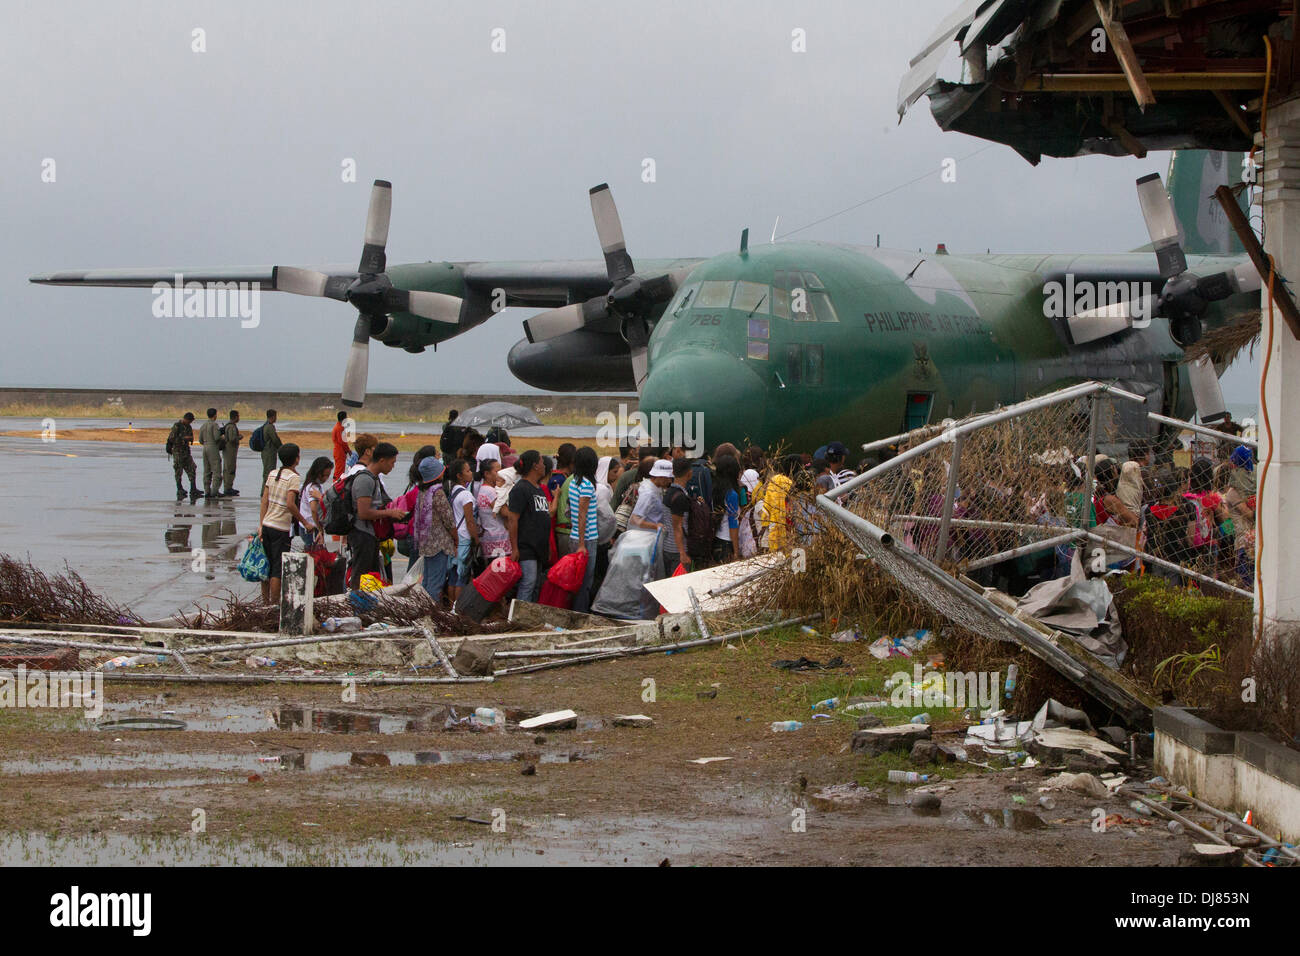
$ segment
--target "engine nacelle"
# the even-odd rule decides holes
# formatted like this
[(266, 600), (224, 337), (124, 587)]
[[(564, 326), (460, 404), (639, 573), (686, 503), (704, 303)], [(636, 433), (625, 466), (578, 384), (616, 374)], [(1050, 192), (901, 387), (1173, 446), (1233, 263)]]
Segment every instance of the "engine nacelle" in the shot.
[(556, 392), (619, 392), (636, 390), (628, 344), (619, 335), (580, 329), (542, 342), (532, 343), (523, 338), (513, 346), (508, 355), (508, 367), (517, 379), (533, 387)]

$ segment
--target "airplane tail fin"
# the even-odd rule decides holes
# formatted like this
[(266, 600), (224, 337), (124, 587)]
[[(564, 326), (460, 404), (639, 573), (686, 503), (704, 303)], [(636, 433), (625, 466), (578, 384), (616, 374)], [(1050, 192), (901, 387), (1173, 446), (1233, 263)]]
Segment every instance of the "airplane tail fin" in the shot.
[[(1196, 150), (1179, 150), (1174, 152), (1167, 178), (1167, 187), (1179, 222), (1183, 249), (1188, 255), (1244, 255), (1244, 249), (1232, 230), (1214, 193), (1219, 185), (1234, 185), (1243, 179), (1245, 154)], [(1244, 191), (1238, 201), (1249, 216)]]

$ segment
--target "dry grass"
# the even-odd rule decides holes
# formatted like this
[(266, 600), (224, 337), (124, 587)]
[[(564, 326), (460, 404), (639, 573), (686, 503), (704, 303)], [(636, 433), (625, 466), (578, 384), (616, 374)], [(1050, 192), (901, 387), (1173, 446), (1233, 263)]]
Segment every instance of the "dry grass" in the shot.
[(142, 620), (131, 610), (107, 599), (92, 590), (75, 571), (65, 565), (63, 573), (50, 575), (28, 561), (22, 561), (7, 555), (0, 555), (0, 619), (12, 622), (41, 623), (69, 622), (99, 624), (142, 624)]

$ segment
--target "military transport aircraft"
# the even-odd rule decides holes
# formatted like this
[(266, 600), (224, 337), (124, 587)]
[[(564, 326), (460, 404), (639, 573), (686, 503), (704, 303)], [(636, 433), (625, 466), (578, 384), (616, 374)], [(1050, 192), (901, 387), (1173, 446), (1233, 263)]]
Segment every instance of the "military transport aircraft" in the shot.
[[(1149, 397), (1148, 407), (1178, 417), (1211, 420), (1224, 412), (1214, 364), (1184, 362), (1184, 348), (1235, 313), (1258, 307), (1259, 276), (1240, 251), (1211, 195), (1216, 184), (1234, 179), (1227, 154), (1177, 154), (1170, 171), (1174, 203), (1155, 174), (1137, 182), (1151, 243), (1150, 251), (1115, 255), (950, 255), (941, 247), (933, 254), (815, 242), (783, 242), (748, 247), (746, 231), (737, 250), (705, 259), (631, 260), (609, 186), (596, 186), (589, 195), (604, 261), (506, 262), (431, 262), (387, 266), (385, 252), (391, 209), (391, 184), (374, 182), (358, 267), (269, 266), (208, 269), (114, 269), (42, 274), (30, 281), (52, 285), (154, 287), (183, 275), (184, 283), (258, 283), (261, 289), (348, 301), (359, 311), (341, 393), (343, 404), (360, 408), (365, 396), (370, 339), (415, 353), (479, 325), (506, 306), (546, 307), (524, 322), (526, 336), (509, 353), (509, 369), (526, 384), (553, 391), (639, 391), (642, 412), (701, 414), (707, 447), (724, 440), (813, 447), (831, 439), (859, 443), (948, 417), (984, 411), (1085, 379), (1111, 380)], [(1129, 434), (1150, 429), (1143, 415), (1123, 424)]]

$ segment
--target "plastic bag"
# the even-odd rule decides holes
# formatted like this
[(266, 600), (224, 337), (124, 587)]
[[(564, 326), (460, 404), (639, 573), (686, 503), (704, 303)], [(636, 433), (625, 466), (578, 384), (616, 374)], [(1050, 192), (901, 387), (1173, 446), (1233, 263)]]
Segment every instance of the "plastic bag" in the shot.
[(504, 556), (495, 559), (489, 564), (488, 568), (474, 579), (474, 583), (479, 593), (485, 600), (494, 603), (502, 598), (522, 578), (522, 568), (518, 562)]
[(619, 537), (611, 553), (605, 579), (591, 609), (593, 613), (627, 619), (639, 619), (641, 612), (641, 594), (644, 584), (657, 578), (658, 572), (658, 546), (659, 532), (634, 527)]
[(248, 545), (238, 563), (238, 571), (243, 579), (250, 582), (261, 582), (269, 579), (269, 560), (259, 537), (251, 537)]
[(588, 552), (584, 549), (569, 554), (562, 558), (551, 567), (547, 574), (547, 581), (572, 594), (577, 592), (584, 583), (588, 560)]

